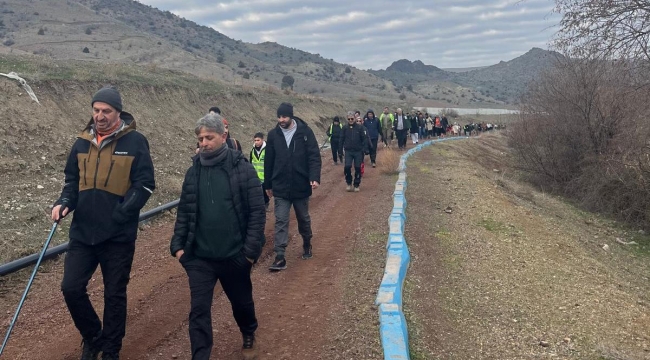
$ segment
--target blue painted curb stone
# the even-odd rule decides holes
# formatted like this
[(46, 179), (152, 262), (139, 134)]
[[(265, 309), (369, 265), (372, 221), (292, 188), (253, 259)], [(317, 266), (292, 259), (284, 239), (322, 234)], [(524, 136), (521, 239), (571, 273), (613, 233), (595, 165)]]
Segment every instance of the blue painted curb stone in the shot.
[(404, 233), (406, 218), (406, 208), (407, 204), (405, 194), (407, 186), (406, 175), (406, 162), (409, 156), (429, 145), (442, 141), (464, 139), (468, 137), (457, 137), (426, 141), (411, 149), (401, 156), (398, 168), (399, 173), (393, 194), (393, 208), (388, 218), (389, 231), (387, 245), (387, 256), (384, 274), (377, 294), (376, 303), (379, 307), (380, 327), (380, 336), (385, 360), (406, 360), (410, 359), (407, 324), (402, 309), (402, 300), (403, 286), (410, 260), (410, 255)]

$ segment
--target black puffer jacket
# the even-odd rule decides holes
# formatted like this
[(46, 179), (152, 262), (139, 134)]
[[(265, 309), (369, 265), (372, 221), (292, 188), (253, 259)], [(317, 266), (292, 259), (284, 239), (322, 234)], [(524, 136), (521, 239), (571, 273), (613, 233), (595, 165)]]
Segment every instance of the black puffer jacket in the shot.
[[(230, 180), (231, 193), (233, 194), (233, 205), (240, 225), (240, 229), (244, 243), (242, 251), (247, 258), (258, 260), (264, 243), (264, 231), (266, 219), (264, 200), (260, 181), (253, 167), (239, 151), (228, 149), (225, 169)], [(198, 208), (197, 196), (199, 187), (200, 172), (202, 168), (198, 154), (193, 159), (193, 165), (187, 171), (182, 187), (182, 191), (177, 213), (177, 217), (170, 247), (171, 253), (173, 257), (178, 250), (184, 250), (188, 255), (192, 253), (195, 239)]]
[(281, 127), (278, 125), (268, 133), (264, 169), (265, 189), (273, 189), (273, 196), (290, 200), (306, 198), (312, 195), (311, 181), (316, 181), (320, 184), (321, 168), (322, 162), (318, 143), (312, 130), (303, 120), (293, 117), (297, 124), (297, 128), (288, 147)]

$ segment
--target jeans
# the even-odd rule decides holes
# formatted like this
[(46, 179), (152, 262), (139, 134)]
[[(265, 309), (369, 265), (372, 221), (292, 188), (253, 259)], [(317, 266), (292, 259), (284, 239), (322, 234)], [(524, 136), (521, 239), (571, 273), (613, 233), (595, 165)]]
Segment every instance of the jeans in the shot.
[[(71, 239), (64, 263), (64, 273), (61, 288), (67, 306), (74, 323), (83, 338), (90, 341), (101, 332), (101, 336), (96, 343), (105, 353), (119, 353), (125, 333), (127, 310), (127, 285), (129, 281), (135, 246), (135, 241), (125, 242), (106, 241), (95, 245), (88, 245)], [(104, 293), (103, 330), (102, 324), (89, 299), (86, 286), (99, 264), (103, 277)]]
[(291, 200), (277, 197), (274, 197), (274, 211), (276, 220), (275, 223), (274, 250), (277, 256), (284, 256), (288, 242), (289, 215), (291, 206), (293, 206), (298, 224), (298, 230), (303, 239), (303, 247), (306, 248), (311, 245), (312, 232), (311, 227), (311, 221), (309, 213), (309, 197)]
[(345, 161), (344, 172), (346, 184), (350, 185), (353, 183), (352, 178), (351, 168), (353, 163), (354, 163), (355, 172), (354, 177), (354, 186), (357, 187), (360, 185), (361, 179), (361, 164), (363, 160), (363, 153), (360, 151), (345, 151)]
[(250, 274), (252, 265), (245, 257), (242, 252), (232, 258), (220, 261), (201, 258), (185, 253), (179, 260), (188, 276), (191, 298), (191, 307), (189, 317), (189, 333), (193, 360), (206, 360), (210, 359), (213, 341), (211, 310), (214, 288), (218, 280), (221, 280), (221, 285), (231, 304), (232, 311), (236, 322), (242, 334), (252, 336), (258, 327), (252, 294), (252, 284)]

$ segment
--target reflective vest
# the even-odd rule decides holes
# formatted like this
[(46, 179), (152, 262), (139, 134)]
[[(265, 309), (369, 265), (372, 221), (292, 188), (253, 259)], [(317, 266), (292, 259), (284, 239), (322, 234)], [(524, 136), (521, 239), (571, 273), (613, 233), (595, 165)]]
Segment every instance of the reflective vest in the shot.
[[(329, 130), (329, 134), (330, 134), (328, 138), (328, 140), (332, 141), (331, 140), (331, 138), (333, 131), (333, 122), (330, 126)], [(343, 129), (343, 126), (340, 122), (339, 125), (340, 129)]]
[(257, 157), (257, 153), (254, 147), (252, 148), (250, 156), (251, 162), (254, 168), (257, 173), (259, 179), (263, 182), (264, 180), (264, 166), (265, 152), (266, 148), (265, 147), (261, 150), (259, 158)]
[[(380, 127), (383, 129), (388, 129), (393, 127), (394, 125), (394, 121), (395, 119), (393, 114), (392, 113), (386, 114), (382, 113), (379, 118), (380, 123)], [(388, 124), (386, 121), (384, 120), (388, 120)]]

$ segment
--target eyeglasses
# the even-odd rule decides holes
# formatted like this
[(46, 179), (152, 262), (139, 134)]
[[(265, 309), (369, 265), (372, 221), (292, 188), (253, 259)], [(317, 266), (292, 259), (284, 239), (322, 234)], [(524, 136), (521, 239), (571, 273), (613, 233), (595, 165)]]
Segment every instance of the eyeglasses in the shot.
[(355, 118), (349, 118), (346, 120), (355, 120)]

